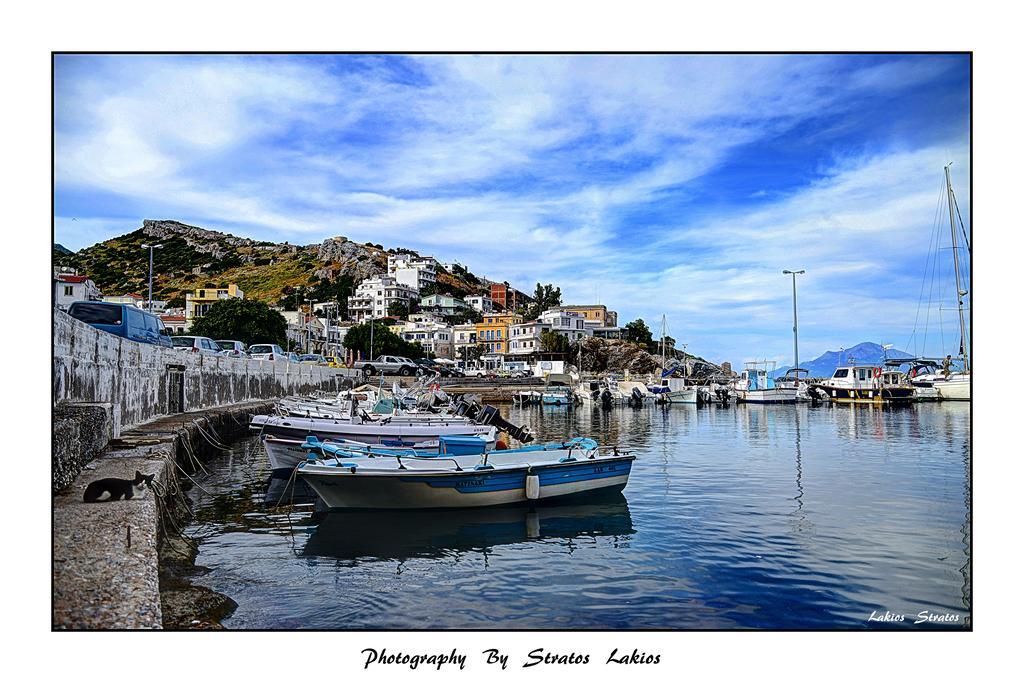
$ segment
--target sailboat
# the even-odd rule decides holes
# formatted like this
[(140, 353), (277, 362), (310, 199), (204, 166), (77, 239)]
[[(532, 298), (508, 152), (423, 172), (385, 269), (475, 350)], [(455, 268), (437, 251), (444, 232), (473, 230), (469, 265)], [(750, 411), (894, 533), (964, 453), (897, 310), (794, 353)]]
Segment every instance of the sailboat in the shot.
[(690, 404), (694, 405), (698, 403), (698, 387), (689, 386), (685, 378), (672, 377), (667, 368), (666, 344), (667, 330), (666, 318), (663, 314), (663, 319), (661, 343), (661, 351), (662, 365), (659, 385), (651, 385), (647, 389), (655, 395), (655, 400), (660, 403), (677, 404)]
[(911, 378), (912, 385), (925, 389), (933, 388), (941, 400), (952, 400), (971, 401), (971, 367), (969, 353), (970, 344), (967, 336), (964, 309), (964, 298), (968, 293), (961, 280), (961, 276), (958, 239), (954, 211), (959, 214), (950, 178), (950, 164), (944, 167), (948, 209), (950, 223), (953, 265), (955, 278), (959, 323), (960, 339), (959, 352), (956, 357), (961, 363), (962, 370), (951, 369), (954, 358), (951, 353), (944, 361), (932, 362), (933, 367), (942, 367), (940, 371), (917, 374)]

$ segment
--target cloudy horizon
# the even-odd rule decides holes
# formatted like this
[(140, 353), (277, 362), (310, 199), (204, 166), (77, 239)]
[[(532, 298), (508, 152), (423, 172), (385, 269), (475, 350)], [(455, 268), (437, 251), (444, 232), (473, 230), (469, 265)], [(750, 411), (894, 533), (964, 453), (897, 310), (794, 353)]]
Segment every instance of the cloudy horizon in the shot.
[[(567, 303), (604, 303), (620, 314), (620, 324), (642, 317), (657, 335), (664, 314), (671, 334), (690, 351), (717, 362), (765, 358), (792, 362), (791, 280), (782, 269), (807, 269), (799, 279), (801, 355), (807, 359), (867, 340), (933, 355), (955, 352), (957, 335), (952, 285), (926, 282), (930, 244), (942, 231), (943, 166), (950, 161), (959, 208), (970, 231), (970, 57), (963, 55), (368, 56), (136, 56), (62, 55), (55, 57), (55, 240), (74, 250), (138, 229), (143, 218), (169, 219), (251, 238), (307, 244), (342, 234), (355, 241), (411, 248), (530, 292), (537, 282), (556, 284)], [(919, 310), (919, 301), (930, 291), (933, 307)], [(925, 345), (920, 322), (932, 325)]]

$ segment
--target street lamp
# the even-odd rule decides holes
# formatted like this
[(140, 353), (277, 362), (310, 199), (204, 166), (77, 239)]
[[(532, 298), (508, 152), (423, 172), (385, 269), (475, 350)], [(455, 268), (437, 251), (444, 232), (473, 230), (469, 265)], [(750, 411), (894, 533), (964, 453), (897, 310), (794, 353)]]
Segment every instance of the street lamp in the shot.
[(306, 354), (311, 354), (311, 330), (310, 326), (311, 320), (310, 320), (313, 310), (313, 301), (308, 298), (303, 300), (307, 303), (309, 310), (306, 319)]
[(788, 274), (792, 276), (793, 290), (793, 322), (794, 344), (794, 367), (799, 367), (798, 340), (797, 305), (796, 275), (805, 274), (805, 270), (794, 271), (788, 270), (782, 270), (783, 274)]
[(149, 250), (149, 268), (148, 291), (148, 308), (149, 312), (152, 312), (153, 282), (153, 249), (163, 249), (163, 244), (142, 244), (140, 248)]

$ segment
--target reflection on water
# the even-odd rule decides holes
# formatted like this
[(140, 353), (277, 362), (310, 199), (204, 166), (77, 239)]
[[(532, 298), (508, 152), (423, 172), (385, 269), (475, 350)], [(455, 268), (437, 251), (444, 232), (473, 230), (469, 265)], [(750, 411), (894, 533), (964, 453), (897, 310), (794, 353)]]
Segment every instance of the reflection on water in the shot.
[(755, 406), (572, 410), (562, 407), (504, 408), (513, 423), (527, 422), (542, 441), (584, 434), (638, 455), (625, 492), (573, 504), (456, 511), (322, 512), (308, 487), (268, 477), (265, 456), (251, 438), (208, 465), (211, 473), (193, 493), (197, 516), (191, 531), (202, 540), (197, 564), (211, 569), (197, 581), (232, 597), (240, 607), (224, 625), (234, 628), (871, 628), (871, 612), (904, 613), (911, 623), (920, 612), (957, 615), (961, 627), (970, 615), (970, 413), (967, 404), (924, 404), (893, 408), (866, 406)]

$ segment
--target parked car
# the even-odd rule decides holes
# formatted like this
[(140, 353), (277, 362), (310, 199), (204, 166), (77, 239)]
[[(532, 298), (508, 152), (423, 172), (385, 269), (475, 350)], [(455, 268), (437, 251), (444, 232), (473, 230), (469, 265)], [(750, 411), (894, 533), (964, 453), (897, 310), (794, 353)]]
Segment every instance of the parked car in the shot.
[(69, 315), (96, 328), (136, 342), (152, 344), (165, 347), (172, 347), (171, 337), (159, 317), (132, 305), (115, 303), (88, 301), (76, 301), (71, 304), (68, 310)]
[(340, 357), (332, 356), (325, 356), (324, 358), (325, 364), (329, 367), (339, 368), (346, 367), (343, 361)]
[(368, 375), (379, 374), (397, 374), (405, 376), (410, 376), (416, 374), (419, 368), (412, 360), (403, 357), (387, 355), (381, 355), (374, 360), (363, 364), (361, 369)]
[(300, 359), (299, 355), (295, 352), (288, 352), (286, 355), (289, 362), (296, 363), (300, 363)]
[(321, 365), (326, 364), (326, 360), (323, 356), (316, 354), (306, 354), (299, 357), (299, 362), (303, 364), (314, 365)]
[(254, 344), (249, 347), (248, 352), (251, 358), (255, 359), (275, 361), (278, 360), (288, 360), (287, 355), (279, 345), (273, 344)]
[(171, 338), (174, 348), (178, 351), (199, 353), (203, 355), (221, 355), (222, 351), (215, 341), (207, 337), (195, 336), (175, 336)]
[(240, 341), (230, 340), (215, 340), (218, 347), (223, 351), (223, 355), (234, 357), (244, 357), (247, 355), (246, 350), (246, 345)]

